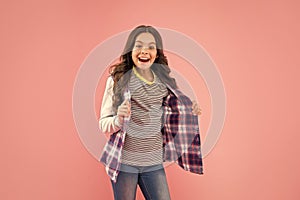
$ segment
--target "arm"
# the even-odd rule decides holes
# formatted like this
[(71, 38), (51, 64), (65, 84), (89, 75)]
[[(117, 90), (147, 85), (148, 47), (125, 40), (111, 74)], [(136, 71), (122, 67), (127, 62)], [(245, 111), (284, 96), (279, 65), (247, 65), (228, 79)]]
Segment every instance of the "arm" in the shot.
[(107, 133), (113, 133), (119, 130), (120, 128), (120, 124), (118, 116), (113, 112), (113, 85), (114, 83), (112, 77), (109, 77), (107, 80), (105, 89), (102, 101), (101, 109), (99, 123), (99, 127), (102, 132)]

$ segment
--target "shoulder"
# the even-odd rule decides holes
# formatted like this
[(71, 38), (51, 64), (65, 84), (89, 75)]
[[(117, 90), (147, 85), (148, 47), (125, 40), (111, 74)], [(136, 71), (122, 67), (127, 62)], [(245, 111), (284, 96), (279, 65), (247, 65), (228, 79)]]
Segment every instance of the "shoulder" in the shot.
[(105, 92), (111, 94), (113, 94), (113, 91), (114, 81), (112, 76), (109, 76), (106, 81)]
[(107, 84), (113, 84), (114, 80), (112, 76), (110, 74), (107, 79)]
[(107, 78), (106, 83), (106, 88), (108, 88), (113, 87), (114, 81), (113, 77), (111, 75)]

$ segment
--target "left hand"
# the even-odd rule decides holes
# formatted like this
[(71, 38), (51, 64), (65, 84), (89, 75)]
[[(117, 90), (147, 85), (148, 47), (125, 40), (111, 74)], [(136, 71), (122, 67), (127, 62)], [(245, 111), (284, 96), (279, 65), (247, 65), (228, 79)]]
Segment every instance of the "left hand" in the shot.
[(202, 114), (202, 110), (200, 108), (198, 104), (194, 99), (192, 102), (193, 103), (192, 106), (192, 113), (195, 115), (201, 115)]

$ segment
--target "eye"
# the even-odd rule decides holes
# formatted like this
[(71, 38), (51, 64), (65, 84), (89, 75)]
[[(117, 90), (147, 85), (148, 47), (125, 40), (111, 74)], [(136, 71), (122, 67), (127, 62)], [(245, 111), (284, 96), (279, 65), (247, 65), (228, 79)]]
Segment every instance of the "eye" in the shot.
[(137, 45), (136, 43), (135, 48), (142, 48), (142, 45), (138, 44)]
[(153, 49), (157, 48), (153, 45), (152, 45), (148, 47), (150, 48), (149, 49), (153, 50)]

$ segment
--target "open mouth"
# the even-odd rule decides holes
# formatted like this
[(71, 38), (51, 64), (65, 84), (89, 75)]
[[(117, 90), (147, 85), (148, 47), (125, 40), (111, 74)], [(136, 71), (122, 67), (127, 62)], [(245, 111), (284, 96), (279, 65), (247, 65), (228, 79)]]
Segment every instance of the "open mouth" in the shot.
[(142, 57), (138, 58), (139, 61), (143, 63), (146, 63), (150, 61), (150, 58), (143, 58)]

